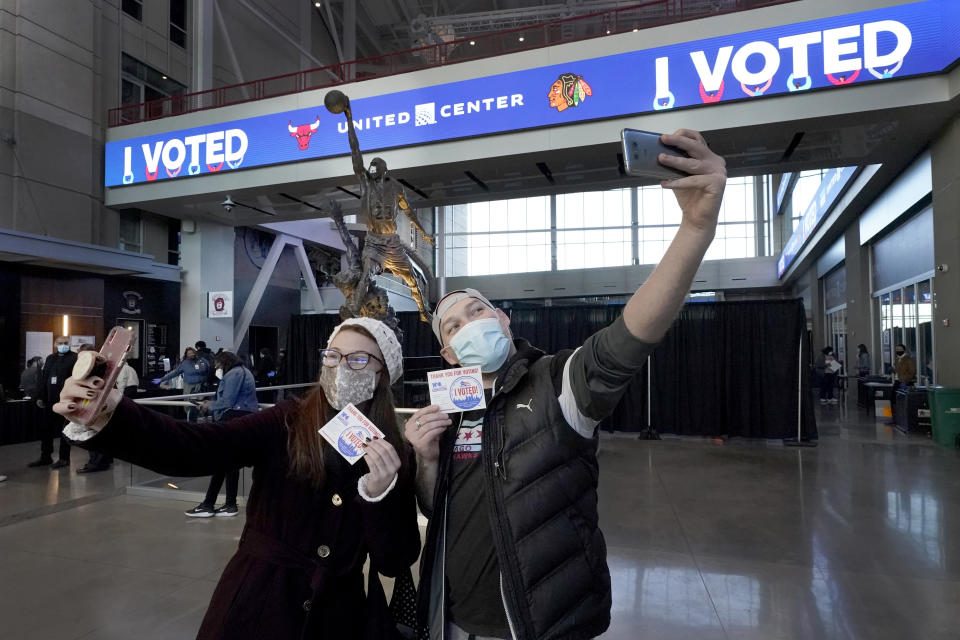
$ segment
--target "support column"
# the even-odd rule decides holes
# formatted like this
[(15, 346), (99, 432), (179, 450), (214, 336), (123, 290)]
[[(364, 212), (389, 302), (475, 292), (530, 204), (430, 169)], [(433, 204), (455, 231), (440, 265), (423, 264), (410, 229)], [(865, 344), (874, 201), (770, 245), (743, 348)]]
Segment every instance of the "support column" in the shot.
[[(872, 328), (872, 316), (873, 300), (871, 296), (869, 246), (860, 246), (859, 224), (855, 222), (845, 230), (845, 253), (847, 320), (847, 329), (848, 337), (847, 356), (851, 363), (855, 360), (858, 344), (862, 343), (866, 345), (870, 353), (874, 371), (878, 371), (879, 345), (873, 345)], [(852, 364), (847, 364), (848, 373), (854, 370)]]
[(192, 4), (189, 47), (192, 54), (192, 69), (190, 90), (194, 92), (207, 90), (213, 88), (213, 29), (214, 19), (213, 15), (215, 0), (195, 0)]
[[(937, 266), (933, 283), (934, 291), (933, 321), (935, 377), (937, 384), (955, 388), (960, 387), (960, 323), (960, 297), (956, 296), (960, 288), (960, 214), (960, 181), (956, 168), (960, 163), (960, 118), (955, 118), (940, 134), (932, 146), (933, 213), (934, 223), (934, 262)], [(942, 265), (946, 265), (946, 270), (941, 270)]]
[(813, 351), (814, 354), (818, 353), (827, 344), (826, 340), (825, 317), (823, 299), (823, 293), (820, 280), (817, 275), (816, 265), (812, 264), (803, 277), (807, 280), (810, 290)]
[[(344, 0), (343, 9), (343, 56), (346, 61), (357, 60), (356, 49), (356, 0)], [(355, 65), (351, 65), (347, 72), (350, 80), (354, 79), (356, 75), (356, 70)]]
[(204, 340), (215, 353), (219, 347), (230, 350), (234, 344), (234, 318), (207, 318), (208, 291), (234, 291), (235, 232), (233, 227), (214, 223), (197, 221), (194, 233), (184, 231), (181, 235), (181, 262), (183, 269), (181, 289), (180, 335), (181, 343), (192, 345), (198, 340)]

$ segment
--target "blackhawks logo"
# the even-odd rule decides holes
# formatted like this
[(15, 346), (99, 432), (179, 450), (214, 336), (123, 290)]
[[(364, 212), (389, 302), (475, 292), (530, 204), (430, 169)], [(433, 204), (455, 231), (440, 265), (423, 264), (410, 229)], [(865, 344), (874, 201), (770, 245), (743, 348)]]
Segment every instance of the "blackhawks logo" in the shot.
[(562, 112), (568, 108), (579, 106), (588, 96), (592, 96), (592, 89), (582, 76), (570, 73), (560, 75), (550, 88), (548, 96), (550, 107)]

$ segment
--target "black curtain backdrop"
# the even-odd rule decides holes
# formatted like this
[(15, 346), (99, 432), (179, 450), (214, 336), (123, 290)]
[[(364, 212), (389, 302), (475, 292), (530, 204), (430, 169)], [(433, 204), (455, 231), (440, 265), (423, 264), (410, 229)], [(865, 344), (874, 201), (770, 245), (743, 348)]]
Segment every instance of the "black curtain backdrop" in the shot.
[[(639, 431), (647, 426), (647, 399), (650, 395), (651, 426), (663, 433), (716, 437), (797, 438), (798, 374), (801, 380), (801, 439), (817, 438), (809, 379), (798, 367), (798, 362), (807, 362), (810, 354), (802, 300), (778, 300), (688, 304), (650, 359), (651, 385), (647, 385), (647, 366), (640, 370), (614, 413), (600, 427), (620, 431)], [(622, 312), (623, 305), (571, 307), (513, 308), (510, 313), (513, 333), (549, 353), (578, 347), (594, 332), (612, 323)], [(319, 351), (338, 322), (338, 315), (292, 316), (287, 355), (289, 382), (315, 381), (319, 367)], [(420, 321), (417, 312), (398, 313), (405, 356), (437, 356), (439, 347), (428, 325)]]

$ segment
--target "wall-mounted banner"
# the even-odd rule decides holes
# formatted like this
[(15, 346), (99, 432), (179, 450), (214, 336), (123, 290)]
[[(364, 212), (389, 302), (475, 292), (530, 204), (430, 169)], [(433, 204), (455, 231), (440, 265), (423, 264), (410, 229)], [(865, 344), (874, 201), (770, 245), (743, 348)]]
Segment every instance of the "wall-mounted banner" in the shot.
[[(804, 92), (941, 72), (960, 59), (960, 3), (956, 0), (926, 0), (919, 2), (713, 38), (358, 99), (351, 102), (362, 149), (383, 149), (642, 113)], [(106, 143), (105, 184), (110, 187), (349, 154), (344, 117), (326, 112), (320, 91), (313, 107)], [(646, 36), (641, 30), (631, 35), (641, 47)]]
[(800, 250), (821, 221), (834, 206), (858, 172), (859, 167), (842, 167), (831, 169), (824, 173), (820, 184), (812, 200), (805, 211), (797, 227), (787, 242), (778, 260), (778, 277), (781, 278)]

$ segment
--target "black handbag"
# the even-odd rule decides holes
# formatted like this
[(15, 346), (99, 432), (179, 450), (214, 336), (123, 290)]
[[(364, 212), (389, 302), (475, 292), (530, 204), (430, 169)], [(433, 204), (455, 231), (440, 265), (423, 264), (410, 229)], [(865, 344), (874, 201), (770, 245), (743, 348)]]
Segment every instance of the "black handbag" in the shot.
[(410, 569), (403, 571), (396, 577), (391, 601), (388, 607), (378, 571), (371, 563), (368, 575), (367, 595), (368, 611), (365, 637), (369, 640), (410, 640), (415, 637), (416, 615), (416, 590)]

